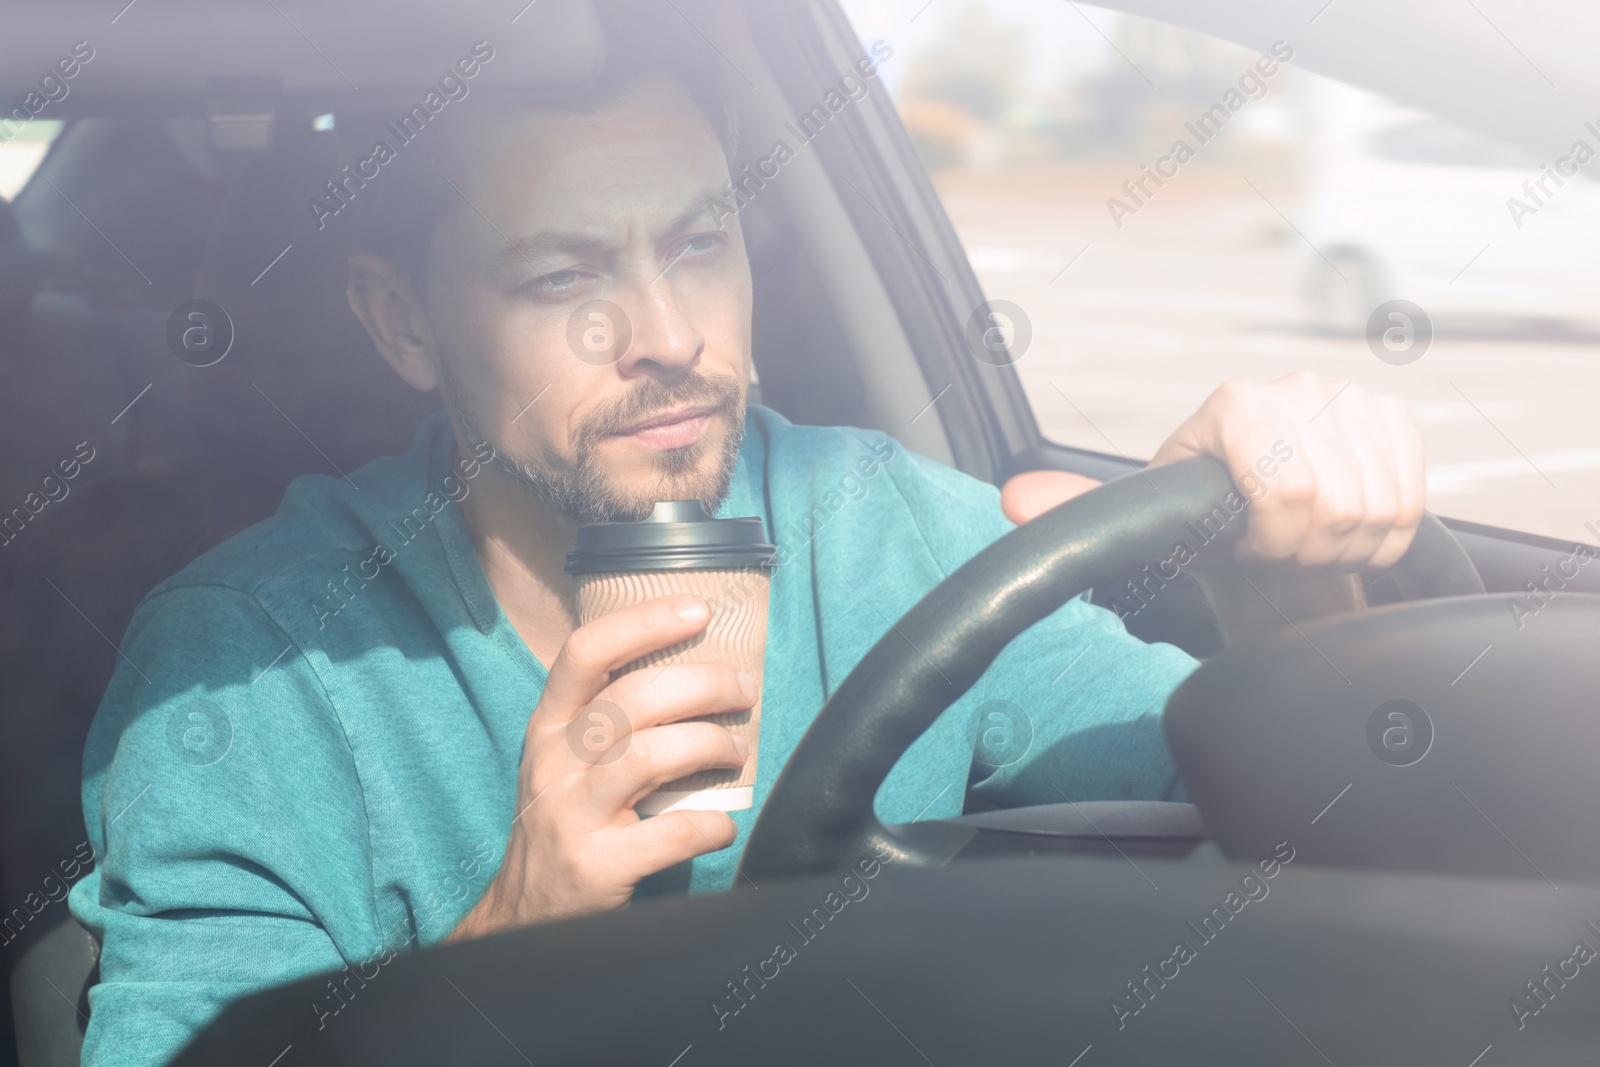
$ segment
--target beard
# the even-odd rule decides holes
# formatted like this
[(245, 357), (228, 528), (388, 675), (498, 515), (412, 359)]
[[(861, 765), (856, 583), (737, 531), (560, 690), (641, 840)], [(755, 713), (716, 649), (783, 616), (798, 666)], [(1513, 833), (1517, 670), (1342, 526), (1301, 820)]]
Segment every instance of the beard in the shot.
[[(745, 394), (733, 377), (688, 372), (673, 378), (645, 378), (619, 398), (603, 405), (581, 422), (574, 433), (575, 460), (570, 469), (513, 458), (507, 449), (484, 433), (473, 419), (450, 372), (441, 374), (443, 399), (474, 450), (488, 444), (494, 454), (489, 463), (542, 502), (556, 508), (582, 523), (640, 521), (648, 517), (657, 501), (700, 500), (713, 515), (727, 498), (744, 434)], [(706, 418), (726, 421), (729, 428), (719, 448), (706, 440), (650, 454), (654, 477), (647, 488), (631, 491), (619, 485), (605, 468), (598, 454), (600, 442), (665, 409), (686, 404), (715, 406)], [(705, 457), (712, 448), (719, 449), (708, 465)]]

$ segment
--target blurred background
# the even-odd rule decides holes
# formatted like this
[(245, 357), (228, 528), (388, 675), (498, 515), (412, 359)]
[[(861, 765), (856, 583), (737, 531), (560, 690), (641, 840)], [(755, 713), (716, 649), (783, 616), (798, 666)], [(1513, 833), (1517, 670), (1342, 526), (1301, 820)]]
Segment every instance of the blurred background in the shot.
[[(1045, 435), (1065, 444), (1142, 459), (1224, 379), (1268, 380), (1298, 368), (1402, 396), (1422, 428), (1430, 459), (1430, 506), (1440, 514), (1569, 539), (1600, 540), (1600, 468), (1593, 407), (1600, 396), (1600, 197), (1600, 161), (1525, 192), (1557, 162), (1335, 81), (1282, 65), (1233, 99), (1244, 103), (1196, 135), (1193, 126), (1255, 67), (1256, 53), (1181, 28), (1061, 0), (844, 0), (863, 43), (885, 38), (895, 50), (882, 75), (949, 211), (988, 297), (1020, 305), (1032, 324), (1032, 343), (1016, 365)], [(1393, 297), (1422, 308), (1408, 350), (1400, 333), (1380, 360), (1366, 338), (1373, 310)], [(1196, 152), (1173, 176), (1126, 191), (1181, 138)], [(1383, 316), (1377, 335), (1406, 323)], [(1110, 197), (1131, 210), (1113, 218)], [(1512, 196), (1533, 210), (1511, 212)]]

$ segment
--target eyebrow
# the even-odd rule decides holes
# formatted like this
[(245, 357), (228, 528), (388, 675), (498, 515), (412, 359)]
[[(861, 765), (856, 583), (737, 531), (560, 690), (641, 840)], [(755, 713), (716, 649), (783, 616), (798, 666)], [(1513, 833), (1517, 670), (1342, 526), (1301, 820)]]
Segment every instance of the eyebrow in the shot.
[[(554, 253), (564, 253), (579, 256), (602, 254), (612, 250), (611, 242), (585, 234), (547, 231), (527, 235), (515, 239), (507, 238), (506, 246), (495, 258), (495, 267), (503, 269), (529, 263), (534, 257)], [(718, 201), (718, 191), (708, 190), (697, 195), (690, 205), (669, 221), (663, 232), (670, 235), (686, 229), (699, 218), (711, 213), (713, 202)]]

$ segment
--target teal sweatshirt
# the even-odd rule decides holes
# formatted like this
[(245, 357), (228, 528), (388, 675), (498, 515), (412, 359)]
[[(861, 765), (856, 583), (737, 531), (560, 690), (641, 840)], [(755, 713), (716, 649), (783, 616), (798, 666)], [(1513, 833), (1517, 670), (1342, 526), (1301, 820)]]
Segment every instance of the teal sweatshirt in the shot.
[[(511, 825), (525, 727), (548, 676), (501, 610), (481, 568), (459, 506), (484, 468), (477, 457), (458, 458), (447, 423), (438, 415), (424, 423), (407, 455), (378, 459), (345, 479), (311, 475), (295, 480), (275, 515), (220, 545), (153, 590), (136, 611), (86, 746), (83, 794), (87, 826), (99, 865), (72, 889), (71, 912), (104, 943), (83, 1063), (122, 1066), (165, 1063), (230, 1000), (271, 985), (342, 967), (369, 978), (394, 955), (442, 941), (477, 901), (495, 874)], [(637, 894), (727, 891), (757, 813), (783, 764), (823, 703), (874, 643), (934, 585), (1010, 528), (993, 487), (912, 453), (879, 432), (793, 425), (771, 410), (753, 406), (724, 516), (761, 516), (780, 553), (771, 593), (755, 809), (736, 813), (736, 844), (649, 878)], [(1181, 650), (1131, 638), (1114, 615), (1078, 598), (1011, 643), (982, 679), (906, 752), (878, 795), (876, 809), (885, 822), (958, 816), (969, 794), (1006, 806), (1092, 799), (1172, 799), (1179, 788), (1160, 730), (1163, 700), (1195, 665)], [(350, 975), (305, 1009), (334, 1026)]]

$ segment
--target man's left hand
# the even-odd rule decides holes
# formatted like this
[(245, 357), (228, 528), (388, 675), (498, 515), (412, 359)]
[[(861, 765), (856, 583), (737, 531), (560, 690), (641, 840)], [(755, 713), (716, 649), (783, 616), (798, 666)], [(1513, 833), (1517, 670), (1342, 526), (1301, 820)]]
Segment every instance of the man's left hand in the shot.
[[(1308, 372), (1295, 372), (1268, 384), (1235, 379), (1219, 387), (1158, 449), (1151, 466), (1207, 454), (1224, 461), (1237, 482), (1255, 487), (1240, 557), (1289, 561), (1308, 567), (1384, 568), (1397, 562), (1410, 544), (1426, 504), (1425, 456), (1419, 431), (1398, 398), (1372, 394), (1353, 382), (1324, 382)], [(1004, 488), (1001, 502), (1009, 519), (1021, 523), (1093, 486), (1092, 480), (1064, 472), (1035, 471), (1016, 476)]]

